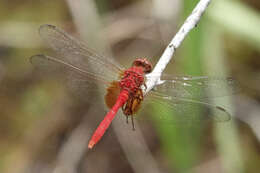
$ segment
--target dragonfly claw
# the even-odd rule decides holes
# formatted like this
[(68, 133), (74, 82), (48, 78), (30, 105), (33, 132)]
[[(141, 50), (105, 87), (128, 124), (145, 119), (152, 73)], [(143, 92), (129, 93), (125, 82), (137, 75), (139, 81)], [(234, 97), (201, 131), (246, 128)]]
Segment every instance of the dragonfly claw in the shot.
[(144, 84), (144, 88), (145, 92), (147, 90), (147, 86), (145, 82)]
[(128, 116), (126, 116), (126, 122), (128, 125)]
[(132, 130), (135, 131), (134, 121), (133, 116), (132, 114), (131, 116), (132, 126)]

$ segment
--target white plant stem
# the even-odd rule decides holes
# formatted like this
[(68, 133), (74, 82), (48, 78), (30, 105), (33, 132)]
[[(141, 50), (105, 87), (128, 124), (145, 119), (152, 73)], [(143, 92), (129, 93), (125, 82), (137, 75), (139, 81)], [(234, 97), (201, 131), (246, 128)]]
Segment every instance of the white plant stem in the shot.
[[(147, 78), (146, 84), (147, 88), (144, 93), (148, 93), (153, 87), (161, 82), (160, 79), (161, 76), (168, 63), (169, 63), (172, 58), (175, 51), (180, 45), (188, 33), (195, 27), (196, 27), (201, 17), (211, 1), (212, 0), (201, 0), (196, 6), (189, 17), (186, 20), (180, 29), (171, 41), (160, 58), (158, 62), (151, 73), (146, 76)], [(153, 76), (150, 79), (149, 76)]]

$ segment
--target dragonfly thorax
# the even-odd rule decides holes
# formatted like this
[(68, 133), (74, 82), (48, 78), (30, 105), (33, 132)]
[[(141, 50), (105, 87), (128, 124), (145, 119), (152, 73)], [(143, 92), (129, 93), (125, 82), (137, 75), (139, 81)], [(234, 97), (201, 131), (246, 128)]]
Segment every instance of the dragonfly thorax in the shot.
[(125, 71), (122, 78), (120, 82), (120, 87), (123, 91), (124, 89), (128, 90), (131, 93), (136, 92), (144, 83), (144, 74), (143, 67), (136, 67), (134, 66)]

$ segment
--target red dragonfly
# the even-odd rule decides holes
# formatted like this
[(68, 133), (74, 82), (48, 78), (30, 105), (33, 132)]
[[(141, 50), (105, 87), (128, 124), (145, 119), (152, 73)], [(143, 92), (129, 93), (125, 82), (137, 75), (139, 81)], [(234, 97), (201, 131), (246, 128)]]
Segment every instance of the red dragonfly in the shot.
[[(53, 67), (59, 69), (61, 68), (69, 73), (63, 73), (68, 76), (70, 81), (78, 81), (77, 85), (82, 85), (83, 90), (90, 90), (91, 92), (96, 88), (90, 87), (89, 83), (98, 83), (107, 88), (105, 98), (105, 103), (110, 110), (107, 114), (94, 133), (88, 145), (90, 149), (100, 140), (111, 123), (117, 112), (121, 108), (126, 117), (131, 117), (133, 129), (134, 125), (133, 116), (137, 113), (144, 98), (143, 91), (146, 87), (145, 83), (146, 75), (152, 71), (152, 64), (145, 58), (138, 58), (134, 60), (131, 67), (126, 69), (110, 59), (99, 55), (79, 41), (55, 26), (46, 24), (41, 26), (39, 30), (40, 35), (47, 43), (53, 49), (60, 55), (56, 57), (57, 58), (41, 54), (32, 56), (30, 60), (32, 64), (38, 67), (45, 67), (50, 70)], [(210, 97), (215, 97), (228, 95), (231, 93), (237, 92), (238, 88), (235, 81), (231, 78), (218, 78), (204, 76), (188, 77), (189, 76), (178, 77), (171, 75), (163, 75), (161, 78), (161, 83), (157, 85), (154, 89), (147, 94), (148, 100), (156, 101), (156, 104), (161, 104), (165, 106), (170, 110), (174, 110), (174, 116), (169, 116), (168, 111), (160, 111), (160, 118), (167, 121), (180, 122), (211, 120), (221, 122), (230, 120), (230, 114), (224, 108), (210, 104), (205, 100), (210, 96), (206, 94), (211, 90), (216, 91)], [(207, 108), (207, 110), (213, 110), (214, 114), (210, 115), (208, 112), (201, 115), (196, 114), (196, 109), (199, 108)], [(229, 91), (223, 89), (227, 86)]]

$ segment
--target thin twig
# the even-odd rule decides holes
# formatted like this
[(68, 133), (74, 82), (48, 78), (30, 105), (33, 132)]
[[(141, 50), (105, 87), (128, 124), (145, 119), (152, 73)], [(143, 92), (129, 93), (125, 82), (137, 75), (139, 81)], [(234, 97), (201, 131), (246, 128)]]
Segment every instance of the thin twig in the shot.
[[(153, 70), (148, 76), (147, 74), (147, 79), (146, 84), (147, 88), (144, 92), (145, 94), (149, 92), (156, 84), (160, 83), (160, 78), (165, 68), (172, 58), (175, 51), (179, 46), (182, 42), (191, 29), (192, 29), (197, 26), (198, 22), (199, 22), (202, 15), (208, 6), (211, 1), (212, 0), (201, 0), (194, 9), (191, 14), (186, 20), (180, 29), (171, 41), (169, 45), (167, 47), (156, 65)], [(149, 77), (149, 76), (153, 76), (154, 77)]]

